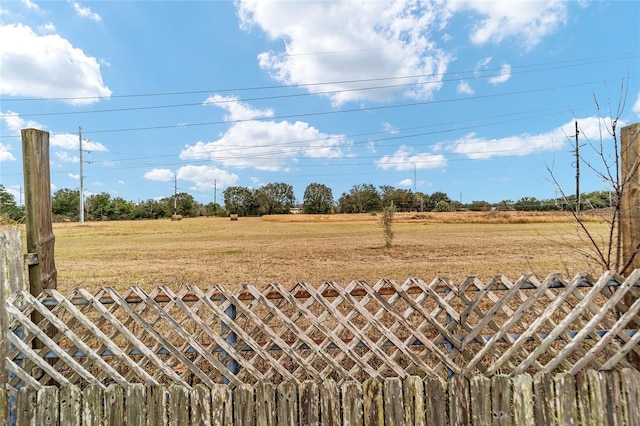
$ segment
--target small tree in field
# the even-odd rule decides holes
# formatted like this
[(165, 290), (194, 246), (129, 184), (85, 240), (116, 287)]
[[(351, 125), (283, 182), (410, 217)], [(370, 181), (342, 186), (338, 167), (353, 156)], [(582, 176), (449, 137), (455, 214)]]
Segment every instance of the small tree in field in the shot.
[(395, 206), (392, 201), (388, 206), (383, 208), (381, 217), (380, 222), (380, 226), (382, 227), (385, 240), (385, 248), (391, 248), (394, 236), (393, 228), (393, 224), (394, 216), (396, 211)]

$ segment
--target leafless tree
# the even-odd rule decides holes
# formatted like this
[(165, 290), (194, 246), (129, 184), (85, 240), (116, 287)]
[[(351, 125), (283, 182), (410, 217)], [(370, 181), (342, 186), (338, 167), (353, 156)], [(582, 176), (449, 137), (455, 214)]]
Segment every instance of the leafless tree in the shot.
[[(640, 161), (640, 156), (636, 159), (631, 168), (623, 179), (621, 165), (621, 150), (618, 125), (627, 101), (628, 91), (628, 83), (623, 79), (621, 86), (619, 99), (615, 107), (609, 102), (609, 113), (607, 117), (603, 116), (601, 108), (596, 95), (594, 99), (599, 119), (599, 136), (597, 140), (590, 139), (587, 132), (580, 132), (585, 141), (584, 146), (595, 154), (592, 161), (586, 156), (578, 156), (578, 160), (599, 177), (611, 190), (612, 198), (610, 207), (606, 209), (591, 205), (588, 200), (582, 209), (578, 199), (572, 201), (558, 181), (551, 167), (547, 165), (547, 169), (554, 183), (575, 221), (577, 234), (581, 243), (580, 245), (570, 243), (571, 249), (583, 255), (588, 262), (596, 265), (603, 270), (611, 270), (624, 275), (628, 272), (640, 247), (636, 247), (629, 253), (623, 253), (621, 229), (621, 201), (629, 188), (630, 178), (638, 168)], [(594, 215), (607, 224), (607, 231), (604, 236), (594, 232), (588, 226), (589, 221), (585, 214), (586, 210), (590, 216)], [(604, 142), (612, 139), (613, 146), (609, 146)]]

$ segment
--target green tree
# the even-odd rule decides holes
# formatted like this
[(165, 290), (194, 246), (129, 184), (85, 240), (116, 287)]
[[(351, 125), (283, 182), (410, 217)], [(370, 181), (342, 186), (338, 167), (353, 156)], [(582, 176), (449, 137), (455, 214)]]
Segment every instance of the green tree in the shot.
[(451, 210), (450, 205), (449, 203), (443, 200), (441, 200), (435, 205), (433, 211), (436, 212), (447, 212)]
[(240, 216), (250, 216), (257, 215), (257, 211), (254, 199), (254, 192), (248, 188), (240, 186), (231, 186), (226, 188), (223, 194), (226, 211), (231, 214), (237, 214)]
[(111, 197), (108, 193), (104, 193), (94, 194), (88, 197), (86, 201), (85, 211), (89, 220), (102, 220), (109, 219), (112, 212)]
[(66, 188), (62, 188), (55, 192), (52, 199), (52, 213), (55, 215), (60, 215), (76, 221), (79, 217), (80, 211), (80, 193), (78, 189), (74, 190)]
[(164, 210), (164, 214), (167, 218), (174, 214), (174, 206), (175, 208), (175, 213), (184, 217), (192, 217), (196, 216), (198, 205), (193, 196), (187, 193), (178, 193), (173, 196), (164, 198), (160, 200)]
[(324, 184), (312, 183), (307, 186), (304, 193), (303, 208), (304, 213), (311, 214), (327, 214), (332, 212), (334, 199), (333, 199), (332, 190)]
[(382, 207), (382, 200), (380, 194), (372, 184), (360, 184), (353, 186), (349, 193), (343, 193), (338, 202), (339, 211), (343, 213), (368, 213), (381, 211)]
[(489, 211), (491, 207), (489, 203), (487, 201), (481, 200), (475, 200), (477, 201), (473, 201), (467, 206), (470, 211)]
[(0, 223), (5, 219), (9, 219), (13, 221), (21, 221), (24, 217), (24, 209), (16, 204), (14, 195), (6, 190), (6, 188), (0, 183)]
[(415, 210), (419, 207), (417, 203), (415, 194), (411, 190), (396, 188), (388, 185), (380, 186), (381, 194), (382, 204), (386, 206), (393, 203), (396, 211), (410, 211)]
[(295, 203), (295, 197), (292, 185), (284, 183), (270, 183), (261, 187), (255, 191), (254, 198), (257, 205), (258, 213), (259, 215), (282, 214), (288, 214)]
[(396, 211), (393, 201), (389, 204), (383, 208), (382, 213), (380, 220), (380, 226), (382, 227), (385, 240), (385, 248), (391, 248), (394, 236), (393, 225), (394, 216)]
[(449, 207), (451, 204), (451, 200), (447, 194), (443, 192), (438, 191), (433, 193), (432, 193), (429, 198), (429, 202), (427, 208), (429, 210), (434, 210), (437, 204), (444, 200)]

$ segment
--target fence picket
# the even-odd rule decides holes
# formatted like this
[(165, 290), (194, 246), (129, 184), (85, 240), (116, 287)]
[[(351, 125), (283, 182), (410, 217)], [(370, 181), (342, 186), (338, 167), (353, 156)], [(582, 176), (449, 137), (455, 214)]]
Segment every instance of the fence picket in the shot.
[(488, 425), (492, 423), (491, 400), (491, 379), (480, 375), (472, 377), (469, 381), (470, 391), (470, 398), (471, 424), (477, 426)]
[(218, 384), (213, 387), (211, 395), (212, 401), (212, 426), (225, 426), (233, 423), (233, 403), (232, 405), (233, 397), (232, 392), (230, 387), (222, 384)]
[(465, 426), (470, 424), (471, 416), (470, 390), (469, 381), (465, 376), (457, 375), (452, 377), (449, 384), (449, 398), (450, 424), (453, 426)]
[(122, 425), (125, 419), (124, 414), (124, 390), (119, 384), (110, 384), (104, 392), (105, 425), (112, 426)]
[(404, 418), (405, 412), (403, 393), (402, 382), (399, 378), (386, 378), (383, 384), (383, 407), (385, 424), (390, 425), (399, 425), (404, 424), (405, 420)]
[(190, 424), (190, 409), (189, 411), (190, 403), (190, 389), (186, 387), (174, 384), (173, 384), (167, 389), (168, 401), (168, 419), (169, 425), (176, 426), (186, 425)]
[(363, 387), (363, 404), (364, 426), (383, 426), (385, 421), (384, 414), (383, 391), (383, 385), (379, 379), (369, 379), (364, 382)]
[(574, 376), (569, 373), (559, 373), (554, 378), (556, 409), (556, 421), (559, 426), (574, 426), (578, 424), (578, 420), (576, 400), (576, 382)]
[(167, 397), (167, 391), (165, 387), (158, 385), (145, 385), (145, 389), (147, 406), (147, 417), (148, 425), (153, 426), (166, 426), (168, 423), (168, 415), (166, 403)]
[(59, 388), (52, 386), (46, 386), (37, 391), (37, 399), (36, 422), (38, 426), (58, 425), (59, 421)]
[(625, 419), (628, 426), (640, 426), (640, 372), (630, 368), (626, 368), (621, 371), (621, 381), (623, 394), (626, 405)]
[(320, 385), (320, 404), (321, 426), (336, 426), (341, 425), (340, 406), (340, 396), (338, 387), (335, 381), (331, 379), (323, 381)]
[(212, 422), (212, 418), (211, 407), (212, 409), (211, 389), (203, 384), (198, 384), (193, 387), (190, 393), (191, 419), (191, 424), (206, 426), (211, 426)]
[(425, 387), (425, 423), (428, 425), (443, 425), (448, 424), (447, 413), (447, 393), (445, 389), (445, 383), (438, 377), (428, 376), (424, 379)]
[(512, 404), (512, 384), (510, 378), (506, 375), (500, 374), (491, 378), (491, 409), (493, 420), (492, 424), (498, 426), (502, 425), (507, 426), (511, 426), (513, 422), (511, 410)]
[[(60, 425), (77, 425), (81, 424), (81, 407), (82, 409), (81, 400), (81, 392), (79, 388), (73, 385), (71, 386), (64, 386), (60, 387)], [(134, 426), (135, 423), (131, 422)]]
[(283, 382), (277, 386), (277, 410), (278, 424), (279, 426), (294, 425), (298, 425), (298, 413), (297, 390), (296, 385), (292, 382)]
[(405, 379), (403, 386), (405, 418), (405, 425), (424, 426), (425, 424), (425, 411), (424, 388), (424, 383), (418, 376), (410, 376)]
[(524, 373), (513, 378), (513, 391), (512, 395), (513, 399), (513, 424), (517, 426), (535, 426), (534, 406), (533, 380), (530, 374)]
[(146, 388), (143, 384), (137, 383), (126, 385), (125, 392), (125, 408), (126, 422), (127, 426), (147, 426), (147, 417), (148, 409)]
[(104, 390), (104, 386), (99, 386), (94, 384), (90, 384), (82, 391), (82, 426), (102, 426), (104, 421), (104, 410), (103, 406)]
[(299, 417), (300, 425), (305, 425), (319, 426), (320, 422), (319, 401), (319, 388), (317, 382), (307, 380), (300, 385), (299, 394)]
[(276, 388), (272, 383), (266, 382), (260, 382), (255, 385), (256, 422), (256, 426), (276, 426), (277, 422), (276, 397)]
[(253, 426), (255, 421), (255, 413), (254, 392), (252, 387), (247, 384), (243, 384), (235, 388), (234, 395), (234, 425), (241, 426)]
[(359, 382), (353, 381), (347, 381), (341, 386), (343, 426), (351, 426), (362, 425), (364, 420), (363, 401), (363, 395), (362, 386)]

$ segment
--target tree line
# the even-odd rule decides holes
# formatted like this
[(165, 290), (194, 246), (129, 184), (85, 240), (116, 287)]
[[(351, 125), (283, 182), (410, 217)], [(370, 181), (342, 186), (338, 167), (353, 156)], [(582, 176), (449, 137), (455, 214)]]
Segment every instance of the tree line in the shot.
[[(355, 213), (369, 213), (380, 212), (387, 206), (393, 205), (397, 212), (416, 212), (513, 210), (528, 211), (550, 211), (567, 209), (567, 203), (575, 205), (575, 196), (564, 199), (548, 199), (540, 200), (533, 197), (523, 197), (516, 201), (506, 200), (495, 203), (479, 200), (464, 204), (451, 199), (446, 193), (438, 191), (428, 194), (386, 185), (378, 187), (365, 183), (355, 185), (335, 201), (331, 188), (319, 183), (312, 183), (307, 186), (301, 203), (297, 203), (292, 186), (285, 183), (270, 183), (259, 188), (251, 188), (240, 186), (229, 186), (223, 192), (224, 206), (217, 203), (201, 204), (189, 193), (181, 193), (164, 198), (133, 202), (105, 193), (89, 195), (85, 200), (85, 219), (89, 221), (151, 219), (167, 218), (177, 214), (187, 217), (208, 216), (227, 216), (232, 213), (241, 216), (257, 216), (277, 214), (289, 214), (295, 209), (308, 214)], [(80, 215), (80, 194), (78, 189), (63, 188), (55, 191), (52, 197), (52, 210), (55, 220), (78, 220)], [(16, 203), (15, 197), (0, 184), (0, 220), (20, 222), (24, 217), (24, 208)], [(595, 191), (581, 195), (581, 210), (608, 207), (618, 203), (614, 193), (607, 191)]]

